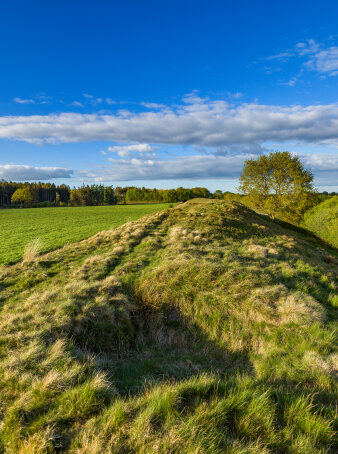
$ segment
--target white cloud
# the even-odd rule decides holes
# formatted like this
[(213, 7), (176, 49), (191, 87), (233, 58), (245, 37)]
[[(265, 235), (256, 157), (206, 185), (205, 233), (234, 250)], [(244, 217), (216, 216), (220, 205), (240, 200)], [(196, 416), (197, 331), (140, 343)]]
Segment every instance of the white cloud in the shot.
[(6, 165), (0, 165), (0, 179), (19, 181), (46, 180), (61, 178), (70, 178), (74, 172), (71, 170), (66, 168), (52, 167), (37, 167), (25, 165), (15, 165), (10, 164)]
[(313, 54), (305, 64), (308, 69), (315, 71), (322, 74), (327, 74), (330, 76), (334, 76), (338, 75), (338, 47), (333, 46), (326, 49), (317, 52)]
[(316, 54), (321, 49), (322, 45), (318, 43), (313, 39), (308, 39), (308, 40), (304, 42), (300, 42), (296, 44), (294, 51), (301, 56)]
[[(310, 39), (304, 42), (300, 42), (295, 45), (293, 49), (289, 49), (284, 52), (281, 52), (275, 55), (264, 58), (263, 60), (276, 60), (281, 63), (284, 63), (295, 57), (300, 58), (302, 63), (302, 71), (306, 70), (316, 72), (323, 76), (325, 75), (334, 76), (338, 75), (338, 46), (327, 46), (322, 43), (317, 43), (314, 39)], [(294, 86), (298, 79), (294, 76), (286, 85)]]
[(80, 107), (84, 107), (82, 103), (77, 101), (74, 101), (70, 103), (71, 106)]
[(50, 104), (50, 103), (52, 99), (50, 96), (46, 96), (44, 93), (40, 93), (35, 95), (31, 98), (24, 99), (19, 97), (14, 97), (13, 100), (15, 103), (20, 104)]
[[(185, 156), (177, 157), (171, 160), (156, 159), (158, 160), (133, 158), (129, 159), (119, 159), (109, 158), (110, 165), (90, 170), (83, 170), (78, 172), (78, 176), (87, 179), (92, 179), (98, 182), (103, 181), (147, 181), (166, 180), (227, 179), (236, 180), (240, 175), (245, 160), (256, 155), (250, 154), (241, 154), (232, 156), (212, 155), (203, 155)], [(317, 153), (311, 155), (303, 154), (299, 154), (306, 168), (313, 171), (315, 178), (314, 180), (316, 185), (325, 186), (337, 186), (338, 160), (338, 155), (331, 153)]]
[[(299, 154), (301, 159), (305, 166), (305, 167), (315, 171), (338, 171), (338, 153), (315, 153), (313, 154)], [(338, 184), (338, 178), (337, 181)]]
[(34, 104), (35, 102), (35, 100), (33, 99), (23, 99), (18, 97), (14, 97), (13, 100), (15, 103), (22, 104)]
[(143, 154), (149, 153), (154, 149), (149, 144), (141, 143), (139, 144), (135, 144), (124, 146), (118, 146), (108, 147), (108, 151), (112, 152), (116, 152), (120, 157), (130, 157), (132, 152), (135, 152)]
[(106, 99), (105, 97), (105, 102), (109, 105), (113, 105), (118, 103), (111, 98), (107, 97)]
[(112, 181), (117, 180), (122, 181), (145, 180), (178, 179), (201, 178), (236, 178), (242, 169), (244, 160), (253, 155), (226, 156), (202, 155), (176, 157), (174, 160), (164, 160), (160, 159), (156, 160), (150, 159), (143, 160), (137, 158), (133, 158), (129, 160), (109, 158), (111, 165), (99, 168), (89, 171), (84, 170), (79, 172), (80, 177), (92, 178), (98, 181)]
[(284, 85), (291, 86), (295, 86), (299, 80), (297, 77), (291, 77), (289, 81), (282, 83)]
[[(103, 102), (103, 98), (98, 97), (94, 97), (93, 95), (87, 93), (83, 93), (83, 96), (89, 101), (91, 105), (95, 106)], [(107, 99), (109, 99), (108, 97)]]
[(167, 106), (163, 110), (137, 113), (126, 110), (113, 115), (100, 113), (94, 114), (69, 113), (23, 116), (0, 116), (0, 138), (12, 139), (35, 143), (64, 143), (98, 141), (133, 142), (142, 146), (149, 143), (158, 144), (172, 144), (214, 147), (224, 147), (228, 150), (253, 149), (259, 150), (264, 143), (271, 141), (279, 143), (295, 141), (306, 144), (330, 143), (334, 145), (338, 143), (338, 103), (305, 106), (293, 105), (288, 106), (264, 105), (255, 103), (236, 105), (229, 104), (224, 101), (215, 101), (202, 99), (194, 95), (185, 97), (181, 105)]
[(165, 106), (166, 105), (157, 103), (149, 102), (141, 102), (140, 105), (149, 109), (161, 109), (165, 107)]
[(233, 93), (232, 96), (233, 98), (238, 99), (244, 96), (243, 95), (241, 92), (235, 92), (237, 93)]

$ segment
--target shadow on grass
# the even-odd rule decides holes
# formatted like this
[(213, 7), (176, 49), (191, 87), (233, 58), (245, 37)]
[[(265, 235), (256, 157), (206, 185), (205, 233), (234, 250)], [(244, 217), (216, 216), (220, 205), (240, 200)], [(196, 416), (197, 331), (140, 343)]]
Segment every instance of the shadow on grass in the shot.
[[(234, 353), (222, 348), (214, 341), (209, 339), (207, 335), (195, 324), (182, 314), (178, 307), (174, 305), (158, 310), (137, 301), (137, 309), (131, 315), (132, 329), (116, 331), (116, 326), (109, 326), (107, 315), (103, 313), (95, 315), (92, 323), (85, 319), (83, 327), (77, 325), (77, 331), (86, 335), (74, 335), (73, 339), (76, 350), (75, 354), (94, 357), (95, 368), (107, 372), (110, 379), (121, 395), (128, 395), (137, 393), (142, 391), (146, 385), (175, 380), (181, 380), (197, 376), (203, 373), (213, 373), (219, 377), (240, 372), (254, 374), (252, 364), (247, 353)], [(108, 331), (116, 333), (107, 345), (107, 335)], [(96, 330), (101, 326), (101, 333)], [(88, 343), (88, 338), (95, 341)], [(100, 343), (101, 335), (104, 342)]]

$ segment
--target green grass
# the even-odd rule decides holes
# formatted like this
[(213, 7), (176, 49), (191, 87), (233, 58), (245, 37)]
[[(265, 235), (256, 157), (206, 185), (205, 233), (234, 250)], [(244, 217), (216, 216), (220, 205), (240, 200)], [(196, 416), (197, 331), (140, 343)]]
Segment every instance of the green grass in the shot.
[(338, 196), (336, 195), (317, 205), (305, 213), (303, 223), (302, 221), (302, 226), (309, 230), (332, 246), (338, 249)]
[(0, 263), (8, 264), (19, 261), (22, 257), (26, 245), (35, 239), (39, 239), (41, 243), (41, 252), (46, 252), (63, 246), (69, 243), (79, 241), (89, 237), (100, 231), (117, 227), (126, 222), (132, 221), (140, 217), (166, 208), (168, 204), (145, 204), (141, 205), (81, 207), (27, 209), (14, 209), (0, 210)]
[(30, 255), (26, 261), (0, 269), (0, 453), (136, 454), (160, 453), (165, 454), (332, 454), (338, 450), (335, 435), (338, 361), (337, 342), (337, 256), (314, 239), (310, 243), (303, 234), (273, 222), (238, 203), (212, 200), (193, 200), (169, 210), (156, 213), (40, 256)]

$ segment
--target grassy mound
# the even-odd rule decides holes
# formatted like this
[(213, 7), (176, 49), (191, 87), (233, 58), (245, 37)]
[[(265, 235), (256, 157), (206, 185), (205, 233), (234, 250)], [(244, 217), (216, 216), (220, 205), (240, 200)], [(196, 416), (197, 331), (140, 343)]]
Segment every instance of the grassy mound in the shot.
[(314, 233), (319, 237), (336, 248), (338, 248), (338, 196), (334, 196), (317, 205), (307, 212), (306, 212), (304, 217), (303, 226)]
[(80, 453), (307, 453), (333, 452), (336, 386), (338, 357), (335, 345), (337, 296), (336, 292), (337, 258), (314, 242), (309, 243), (301, 235), (271, 222), (238, 203), (212, 200), (192, 200), (175, 208), (151, 215), (47, 254), (31, 258), (13, 266), (1, 268), (0, 288), (2, 309), (0, 315), (0, 381), (1, 399), (0, 452), (37, 453), (63, 452)]

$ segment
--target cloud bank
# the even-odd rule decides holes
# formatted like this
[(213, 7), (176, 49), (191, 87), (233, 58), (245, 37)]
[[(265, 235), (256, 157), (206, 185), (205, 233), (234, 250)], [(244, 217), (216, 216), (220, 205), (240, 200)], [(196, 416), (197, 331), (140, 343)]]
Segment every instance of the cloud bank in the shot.
[[(78, 176), (97, 181), (124, 181), (192, 179), (211, 179), (215, 178), (234, 179), (238, 177), (243, 167), (244, 161), (249, 158), (256, 157), (252, 154), (242, 154), (233, 156), (211, 155), (182, 156), (171, 160), (155, 159), (119, 159), (109, 158), (110, 165), (90, 170), (79, 171)], [(306, 168), (312, 170), (315, 175), (315, 183), (322, 185), (329, 186), (337, 184), (338, 161), (338, 155), (331, 153), (320, 153), (311, 155), (299, 155)]]
[(17, 181), (28, 181), (47, 180), (61, 178), (70, 178), (74, 172), (71, 170), (66, 168), (52, 167), (37, 167), (25, 165), (13, 165), (9, 164), (7, 165), (0, 165), (0, 179), (10, 180)]
[(40, 144), (47, 143), (64, 143), (98, 141), (107, 141), (143, 144), (143, 143), (221, 147), (228, 151), (244, 149), (246, 153), (250, 149), (259, 150), (262, 144), (269, 141), (282, 143), (288, 141), (293, 141), (306, 144), (323, 144), (338, 145), (338, 103), (305, 106), (293, 105), (288, 106), (264, 105), (255, 103), (235, 105), (220, 100), (214, 101), (191, 96), (184, 98), (180, 105), (166, 107), (156, 111), (134, 112), (124, 110), (114, 114), (94, 114), (66, 113), (43, 115), (17, 116), (0, 116), (0, 138), (11, 139)]

